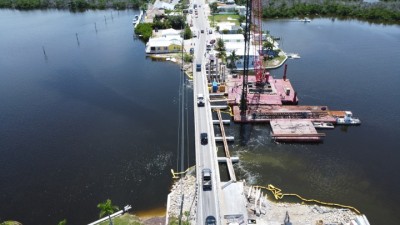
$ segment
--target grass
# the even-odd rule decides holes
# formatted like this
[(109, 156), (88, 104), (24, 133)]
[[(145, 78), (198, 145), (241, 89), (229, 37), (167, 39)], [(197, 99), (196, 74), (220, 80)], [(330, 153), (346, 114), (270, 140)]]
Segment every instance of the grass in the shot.
[[(141, 225), (144, 223), (141, 223), (138, 217), (134, 215), (127, 213), (126, 213), (122, 215), (114, 218), (112, 220), (114, 225)], [(103, 222), (98, 225), (109, 225), (109, 220), (107, 220)]]
[[(224, 15), (216, 14), (218, 15), (210, 16), (208, 18), (211, 24), (213, 24), (213, 18), (215, 22), (215, 24), (221, 22), (234, 22), (236, 26), (237, 25), (240, 25), (238, 20), (240, 17), (239, 15), (235, 14), (222, 14)], [(227, 19), (230, 18), (229, 20)]]
[(278, 65), (283, 61), (284, 61), (286, 57), (282, 55), (281, 57), (281, 55), (272, 59), (270, 59), (265, 62), (263, 62), (264, 67), (268, 68), (271, 67), (272, 67), (272, 68), (277, 66)]
[(3, 221), (5, 222), (0, 222), (0, 225), (22, 225), (22, 224), (16, 221)]

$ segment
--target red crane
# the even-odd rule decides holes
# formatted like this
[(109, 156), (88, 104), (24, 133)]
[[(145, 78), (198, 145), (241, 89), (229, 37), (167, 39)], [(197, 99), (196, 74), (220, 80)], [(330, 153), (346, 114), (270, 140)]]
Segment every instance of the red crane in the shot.
[[(250, 56), (249, 52), (251, 41), (253, 41), (254, 47), (253, 60), (254, 64), (253, 65), (255, 73), (256, 79), (256, 85), (263, 86), (264, 82), (264, 77), (263, 75), (264, 71), (262, 51), (262, 7), (261, 0), (246, 0), (246, 23), (244, 31), (245, 42), (244, 57), (244, 64), (243, 79), (242, 92), (240, 104), (240, 108), (242, 116), (245, 116), (247, 108), (248, 102), (247, 103), (248, 83), (249, 61)], [(259, 96), (260, 93), (257, 93), (253, 98), (252, 104), (258, 104)]]
[(251, 26), (253, 31), (252, 33), (254, 49), (254, 57), (256, 57), (257, 53), (260, 57), (254, 58), (254, 70), (256, 78), (256, 84), (260, 84), (264, 82), (263, 72), (264, 72), (262, 48), (262, 7), (261, 0), (252, 0), (252, 22)]

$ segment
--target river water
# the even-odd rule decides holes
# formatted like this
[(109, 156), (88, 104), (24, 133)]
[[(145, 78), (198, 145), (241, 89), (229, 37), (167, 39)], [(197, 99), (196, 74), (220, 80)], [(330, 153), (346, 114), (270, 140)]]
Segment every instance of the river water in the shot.
[[(275, 37), (281, 37), (281, 47), (284, 51), (300, 53), (301, 59), (287, 61), (289, 77), (302, 105), (325, 105), (334, 110), (351, 110), (353, 114), (361, 119), (363, 125), (355, 127), (337, 127), (333, 130), (325, 131), (327, 135), (323, 144), (276, 144), (271, 141), (269, 125), (243, 126), (232, 126), (230, 132), (241, 139), (231, 147), (241, 158), (242, 176), (252, 183), (262, 185), (272, 184), (282, 189), (286, 193), (296, 193), (306, 198), (312, 198), (327, 202), (332, 202), (354, 206), (367, 216), (372, 224), (399, 224), (398, 206), (400, 202), (400, 182), (399, 171), (400, 145), (397, 139), (400, 134), (400, 88), (400, 69), (398, 65), (400, 58), (400, 26), (372, 25), (364, 22), (352, 21), (333, 21), (329, 19), (315, 19), (310, 24), (288, 20), (264, 21), (264, 29), (269, 30)], [(283, 68), (271, 72), (276, 76), (282, 78)]]
[[(109, 198), (118, 206), (132, 204), (134, 213), (164, 208), (171, 183), (170, 169), (177, 167), (178, 93), (180, 71), (178, 66), (168, 62), (154, 62), (144, 56), (144, 43), (134, 38), (131, 21), (137, 11), (91, 11), (80, 13), (53, 10), (33, 11), (0, 10), (0, 216), (2, 220), (14, 219), (26, 224), (54, 224), (65, 218), (72, 224), (86, 224), (98, 218), (97, 204)], [(396, 172), (400, 170), (397, 138), (400, 133), (399, 83), (400, 31), (399, 26), (383, 26), (354, 21), (335, 21), (320, 19), (306, 24), (290, 21), (270, 21), (265, 24), (273, 35), (282, 37), (281, 46), (286, 52), (298, 52), (302, 59), (288, 61), (288, 74), (302, 104), (326, 105), (333, 109), (353, 111), (364, 122), (360, 127), (339, 128), (328, 132), (323, 144), (314, 145), (296, 144), (276, 144), (270, 141), (268, 125), (245, 126), (233, 125), (227, 128), (227, 133), (235, 135), (239, 140), (232, 145), (233, 153), (241, 156), (239, 176), (254, 184), (265, 185), (271, 183), (288, 192), (294, 192), (306, 197), (354, 206), (367, 215), (372, 224), (395, 224), (400, 219), (396, 208), (400, 200), (400, 179)], [(271, 72), (277, 77), (282, 76), (282, 69)], [(184, 157), (194, 158), (193, 152)]]
[(99, 218), (97, 204), (109, 198), (120, 207), (131, 203), (133, 212), (144, 211), (156, 208), (164, 208), (167, 194), (172, 183), (170, 169), (176, 169), (178, 114), (178, 96), (180, 69), (176, 64), (154, 62), (144, 56), (144, 43), (133, 38), (132, 19), (137, 11), (91, 11), (83, 13), (73, 13), (66, 11), (26, 11), (0, 10), (0, 69), (0, 215), (1, 219), (14, 219), (27, 224), (56, 224), (65, 217), (69, 224), (86, 224)]

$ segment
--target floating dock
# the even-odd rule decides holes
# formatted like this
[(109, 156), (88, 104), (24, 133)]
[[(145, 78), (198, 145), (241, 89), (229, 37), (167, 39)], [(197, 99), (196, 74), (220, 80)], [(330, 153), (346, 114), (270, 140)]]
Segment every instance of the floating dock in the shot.
[[(312, 122), (328, 122), (335, 123), (336, 119), (334, 115), (332, 115), (327, 106), (305, 106), (271, 105), (249, 105), (245, 115), (242, 115), (239, 106), (233, 106), (233, 113), (235, 122), (254, 123), (265, 123), (275, 119), (299, 119), (306, 120)], [(334, 111), (338, 114), (340, 111)]]
[(323, 137), (325, 137), (325, 133), (318, 133), (314, 127), (311, 121), (294, 119), (274, 119), (270, 121), (272, 132), (271, 136), (274, 140), (278, 142), (282, 141), (285, 142), (321, 142)]

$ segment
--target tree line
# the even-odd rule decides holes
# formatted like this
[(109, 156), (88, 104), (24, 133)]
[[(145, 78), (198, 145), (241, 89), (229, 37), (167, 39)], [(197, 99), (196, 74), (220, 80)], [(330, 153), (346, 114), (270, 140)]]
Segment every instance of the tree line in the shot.
[(157, 16), (153, 19), (153, 23), (140, 23), (135, 29), (135, 33), (142, 37), (140, 38), (146, 42), (148, 41), (150, 37), (152, 37), (153, 30), (166, 29), (172, 28), (175, 29), (179, 30), (183, 29), (184, 30), (183, 35), (184, 35), (184, 39), (188, 39), (192, 38), (192, 34), (190, 29), (188, 25), (186, 24), (185, 17), (181, 15), (168, 16), (166, 15), (160, 15), (162, 16)]
[(270, 0), (263, 8), (263, 18), (280, 18), (307, 17), (323, 16), (324, 17), (352, 18), (374, 22), (383, 23), (400, 23), (400, 1), (391, 1), (389, 0), (372, 3), (365, 2), (361, 0), (315, 0)]
[(137, 8), (145, 9), (147, 4), (150, 0), (0, 0), (0, 8), (11, 8), (24, 10), (35, 9), (42, 9), (51, 8), (64, 9), (68, 9), (72, 11), (82, 11), (90, 9), (100, 9), (113, 8), (118, 10), (122, 10), (128, 8), (132, 8), (139, 9)]

